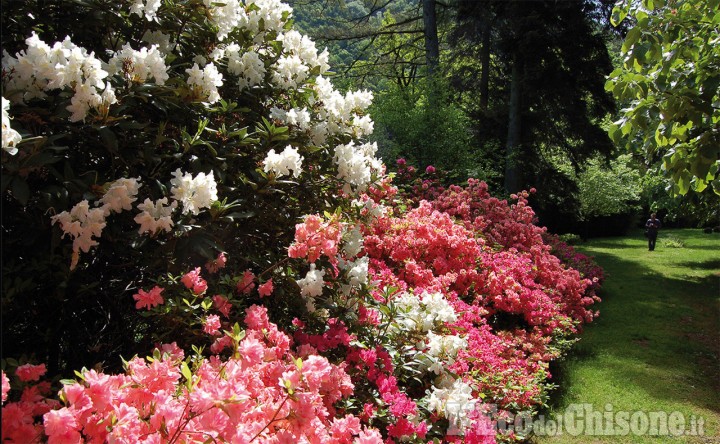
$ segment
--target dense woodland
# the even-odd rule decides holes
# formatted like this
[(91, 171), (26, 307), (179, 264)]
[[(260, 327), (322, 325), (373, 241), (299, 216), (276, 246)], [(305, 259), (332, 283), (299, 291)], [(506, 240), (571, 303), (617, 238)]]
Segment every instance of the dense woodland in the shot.
[[(297, 26), (328, 49), (340, 86), (371, 89), (377, 98), (371, 112), (376, 125), (373, 136), (387, 165), (402, 156), (422, 170), (430, 164), (448, 171), (445, 180), (461, 182), (468, 177), (478, 177), (488, 182), (495, 193), (506, 195), (534, 187), (542, 191), (531, 199), (542, 223), (555, 232), (574, 232), (583, 236), (621, 234), (653, 210), (672, 226), (718, 226), (718, 195), (693, 186), (679, 190), (663, 166), (663, 150), (652, 149), (638, 137), (625, 143), (619, 139), (620, 130), (608, 132), (633, 100), (627, 88), (619, 95), (616, 85), (605, 85), (609, 75), (619, 69), (630, 55), (622, 44), (635, 22), (634, 16), (613, 22), (614, 0), (556, 2), (552, 1), (462, 0), (429, 1), (417, 0), (293, 0)], [(717, 113), (718, 75), (710, 73), (705, 94), (706, 119)], [(712, 163), (717, 171), (718, 147), (707, 141), (705, 174)], [(717, 143), (717, 119), (709, 124), (711, 138)]]

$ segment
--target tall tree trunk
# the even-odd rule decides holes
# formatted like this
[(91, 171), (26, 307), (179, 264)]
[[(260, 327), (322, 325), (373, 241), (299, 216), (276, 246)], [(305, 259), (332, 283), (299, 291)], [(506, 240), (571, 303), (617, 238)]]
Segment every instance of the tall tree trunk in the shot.
[(439, 42), (437, 29), (435, 0), (423, 0), (423, 16), (425, 41), (426, 59), (429, 77), (431, 77), (436, 74), (439, 58)]
[(491, 26), (489, 20), (484, 20), (482, 24), (482, 42), (480, 58), (481, 58), (481, 68), (480, 91), (480, 105), (481, 111), (485, 114), (487, 113), (489, 100), (489, 80), (490, 58), (490, 44)]
[(517, 49), (513, 55), (511, 74), (511, 88), (509, 110), (508, 134), (506, 146), (506, 160), (504, 184), (505, 190), (509, 193), (515, 193), (521, 190), (522, 183), (518, 162), (520, 154), (521, 138), (521, 87), (522, 89), (520, 58)]
[[(436, 0), (422, 0), (427, 73), (426, 93), (428, 100), (424, 118), (425, 122), (425, 127), (424, 132), (430, 135), (434, 134), (438, 123), (439, 95), (439, 86), (437, 81), (439, 60), (439, 42), (436, 17)], [(433, 149), (429, 143), (423, 143), (424, 146), (418, 147), (420, 152), (418, 156), (419, 165), (424, 168), (433, 157), (431, 153)], [(428, 142), (432, 137), (428, 137)]]

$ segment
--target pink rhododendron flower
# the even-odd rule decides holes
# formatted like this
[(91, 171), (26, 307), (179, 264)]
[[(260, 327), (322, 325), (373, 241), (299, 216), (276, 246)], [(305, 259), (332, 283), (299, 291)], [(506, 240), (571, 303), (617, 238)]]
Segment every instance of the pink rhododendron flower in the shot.
[(157, 345), (156, 344), (156, 348), (162, 355), (166, 355), (168, 359), (175, 361), (182, 361), (184, 358), (184, 351), (178, 346), (176, 342), (168, 343)]
[(45, 432), (49, 438), (49, 442), (65, 443), (76, 442), (80, 442), (80, 435), (78, 432), (78, 426), (76, 418), (73, 411), (67, 408), (51, 411), (44, 415)]
[(161, 293), (164, 289), (158, 286), (154, 286), (150, 291), (146, 292), (141, 289), (132, 297), (136, 300), (136, 309), (146, 308), (150, 309), (156, 306), (164, 303), (164, 299), (161, 295)]
[(33, 412), (34, 408), (33, 404), (20, 402), (10, 403), (2, 407), (2, 442), (15, 443), (41, 442), (42, 430), (40, 425), (34, 424)]
[(232, 305), (227, 298), (221, 295), (216, 295), (212, 297), (213, 305), (220, 313), (227, 318), (229, 317), (230, 311), (232, 309)]
[(213, 274), (217, 272), (226, 266), (226, 261), (227, 261), (225, 253), (221, 252), (216, 259), (207, 262), (205, 266), (209, 273)]
[(45, 364), (34, 365), (30, 364), (25, 364), (18, 367), (15, 372), (16, 376), (23, 382), (36, 381), (40, 379), (40, 377), (46, 373), (46, 368)]
[(233, 344), (232, 338), (228, 336), (221, 336), (214, 341), (210, 348), (210, 349), (213, 354), (217, 354), (221, 353), (224, 349), (232, 346)]
[(181, 279), (181, 282), (196, 295), (199, 295), (205, 292), (208, 288), (207, 283), (200, 275), (201, 268), (198, 267), (184, 275)]
[(7, 400), (9, 389), (10, 391), (10, 383), (8, 378), (4, 371), (1, 372), (1, 377), (2, 399), (3, 404)]
[(434, 166), (430, 165), (428, 166), (427, 166), (425, 171), (426, 171), (427, 174), (432, 174), (436, 172), (436, 170)]
[(342, 231), (341, 225), (339, 221), (334, 219), (325, 222), (319, 215), (308, 215), (302, 224), (296, 224), (295, 241), (288, 249), (288, 256), (292, 258), (307, 258), (308, 263), (313, 263), (318, 260), (321, 255), (325, 255), (332, 264), (337, 264), (338, 245), (341, 241)]
[[(237, 354), (227, 360), (218, 356), (198, 360), (190, 377), (180, 369), (181, 362), (166, 354), (156, 359), (133, 358), (128, 362), (125, 374), (109, 375), (92, 370), (83, 372), (83, 381), (67, 385), (63, 389), (65, 406), (54, 405), (55, 410), (46, 411), (42, 425), (34, 423), (32, 403), (13, 403), (3, 408), (3, 438), (13, 442), (44, 441), (40, 432), (44, 429), (48, 443), (115, 442), (163, 443), (168, 441), (168, 430), (181, 442), (196, 442), (199, 436), (211, 436), (215, 442), (250, 442), (254, 437), (260, 442), (323, 442), (350, 443), (356, 438), (365, 443), (379, 443), (380, 434), (375, 430), (362, 428), (360, 419), (352, 415), (337, 416), (333, 407), (336, 402), (351, 395), (353, 388), (350, 378), (342, 366), (333, 365), (324, 357), (313, 354), (303, 357), (302, 365), (289, 348), (290, 339), (268, 320), (265, 307), (252, 306), (248, 309), (246, 337), (239, 342)], [(216, 315), (209, 315), (207, 325), (220, 320)], [(193, 381), (192, 391), (184, 387), (189, 378)]]
[(383, 443), (382, 437), (380, 433), (375, 429), (370, 429), (364, 428), (359, 434), (357, 438), (353, 442), (353, 444), (379, 444)]
[(210, 335), (216, 335), (220, 334), (219, 330), (221, 326), (220, 320), (219, 316), (215, 315), (208, 315), (205, 320), (204, 323), (203, 331)]
[(257, 330), (267, 329), (269, 325), (269, 319), (267, 313), (267, 308), (263, 306), (256, 305), (252, 305), (246, 309), (245, 323), (250, 329)]
[(265, 297), (271, 295), (273, 291), (273, 284), (272, 279), (270, 279), (263, 284), (258, 287), (258, 292), (261, 297)]
[(250, 270), (246, 270), (237, 285), (237, 289), (238, 293), (249, 294), (255, 287), (254, 279), (255, 281), (255, 276)]

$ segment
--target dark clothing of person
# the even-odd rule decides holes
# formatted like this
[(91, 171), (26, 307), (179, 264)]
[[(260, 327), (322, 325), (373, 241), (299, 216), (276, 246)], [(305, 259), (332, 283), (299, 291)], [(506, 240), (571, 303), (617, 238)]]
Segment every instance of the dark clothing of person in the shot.
[(646, 233), (648, 240), (648, 245), (649, 251), (653, 251), (655, 248), (658, 231), (662, 225), (658, 218), (652, 219), (652, 218), (647, 221), (645, 226), (646, 228)]

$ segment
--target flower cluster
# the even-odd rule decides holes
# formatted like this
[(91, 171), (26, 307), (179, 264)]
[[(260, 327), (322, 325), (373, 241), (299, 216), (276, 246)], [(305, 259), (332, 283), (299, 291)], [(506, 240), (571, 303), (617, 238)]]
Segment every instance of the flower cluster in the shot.
[(382, 170), (382, 164), (375, 156), (377, 149), (377, 143), (367, 143), (356, 147), (353, 141), (348, 144), (336, 146), (334, 159), (338, 166), (338, 178), (345, 181), (344, 191), (349, 195), (351, 188), (363, 192), (372, 180), (372, 173)]
[(68, 234), (73, 237), (73, 258), (71, 268), (74, 268), (77, 263), (80, 251), (87, 253), (94, 246), (98, 245), (98, 242), (92, 237), (99, 238), (106, 224), (105, 218), (104, 208), (90, 208), (88, 200), (83, 200), (72, 208), (70, 212), (65, 211), (52, 217), (52, 224), (59, 222), (63, 233), (63, 237)]
[(288, 256), (292, 258), (307, 258), (308, 263), (314, 263), (323, 255), (332, 263), (337, 263), (337, 259), (338, 249), (342, 234), (342, 227), (337, 219), (331, 219), (325, 222), (319, 215), (307, 215), (303, 223), (295, 225), (295, 241), (289, 248)]
[(72, 43), (69, 37), (50, 46), (33, 33), (26, 41), (28, 48), (12, 57), (5, 52), (2, 59), (3, 72), (7, 73), (4, 78), (5, 90), (15, 92), (8, 97), (13, 102), (20, 103), (34, 99), (47, 97), (45, 92), (56, 89), (71, 88), (75, 92), (67, 109), (71, 112), (70, 121), (84, 120), (90, 109), (104, 109), (107, 113), (107, 107), (116, 101), (115, 94), (111, 86), (104, 82), (109, 73), (103, 69), (101, 61), (95, 57), (94, 53), (89, 53), (83, 48)]
[(591, 280), (596, 291), (600, 288), (605, 277), (604, 270), (595, 263), (592, 257), (583, 254), (576, 251), (573, 247), (562, 240), (556, 235), (544, 232), (543, 237), (544, 242), (551, 247), (551, 253), (562, 261), (567, 267), (579, 271), (584, 278)]
[(141, 83), (145, 83), (151, 76), (157, 85), (164, 85), (169, 78), (166, 67), (163, 54), (155, 44), (148, 49), (144, 47), (139, 50), (134, 50), (129, 44), (125, 44), (110, 60), (108, 64), (109, 74), (113, 75), (119, 72), (126, 78), (128, 82)]
[[(64, 236), (70, 234), (73, 238), (73, 257), (71, 268), (76, 268), (80, 251), (87, 253), (94, 246), (98, 245), (96, 238), (100, 238), (107, 223), (106, 218), (112, 213), (118, 213), (131, 210), (141, 186), (139, 179), (131, 178), (121, 178), (109, 184), (102, 197), (95, 202), (100, 208), (90, 208), (89, 200), (84, 200), (75, 205), (69, 212), (64, 211), (52, 217), (52, 224), (59, 222)], [(217, 186), (211, 171), (209, 175), (200, 172), (194, 179), (190, 173), (183, 174), (179, 168), (172, 174), (176, 177), (170, 181), (172, 197), (177, 200), (168, 205), (166, 196), (154, 202), (148, 198), (136, 207), (141, 211), (134, 219), (140, 226), (137, 232), (154, 234), (161, 230), (170, 232), (174, 223), (171, 216), (179, 200), (183, 205), (183, 213), (199, 214), (201, 209), (210, 207), (213, 202), (217, 201)]]
[(218, 200), (217, 187), (212, 170), (209, 174), (201, 173), (194, 177), (189, 173), (183, 173), (179, 168), (171, 174), (175, 177), (170, 180), (172, 197), (183, 204), (183, 214), (190, 213), (194, 215), (198, 215), (201, 209), (210, 207), (213, 202)]
[(397, 319), (398, 325), (397, 329), (406, 331), (419, 330), (423, 332), (428, 332), (435, 328), (436, 324), (445, 324), (457, 321), (457, 315), (454, 309), (443, 296), (441, 293), (423, 293), (420, 298), (411, 293), (401, 293), (393, 298), (393, 302), (398, 311)]
[(151, 235), (161, 231), (170, 232), (174, 223), (171, 216), (177, 205), (177, 201), (173, 201), (169, 206), (167, 197), (164, 197), (154, 202), (148, 198), (142, 203), (137, 206), (138, 210), (142, 211), (133, 219), (141, 226), (138, 230), (139, 234), (150, 233)]
[[(125, 374), (107, 374), (91, 370), (80, 372), (80, 381), (65, 384), (59, 394), (63, 404), (46, 399), (48, 386), (27, 386), (22, 400), (3, 405), (3, 438), (24, 441), (32, 437), (47, 436), (48, 442), (164, 442), (176, 439), (189, 442), (209, 439), (220, 442), (250, 442), (258, 438), (263, 442), (336, 442), (378, 444), (383, 441), (378, 431), (361, 425), (360, 420), (351, 414), (338, 415), (334, 404), (353, 393), (353, 386), (343, 368), (330, 363), (307, 347), (293, 353), (290, 339), (269, 321), (264, 307), (252, 306), (246, 312), (244, 334), (232, 334), (235, 353), (227, 360), (217, 355), (194, 361), (192, 372), (182, 352), (175, 344), (163, 345), (148, 359), (136, 357), (127, 362)], [(19, 366), (15, 374), (23, 381), (37, 380), (42, 373)], [(10, 389), (3, 371), (3, 403)], [(206, 322), (214, 335), (213, 319)]]
[(2, 96), (2, 148), (10, 154), (14, 155), (18, 152), (17, 146), (22, 140), (21, 135), (16, 130), (12, 129), (10, 122), (11, 119), (8, 113), (10, 102)]
[(273, 148), (268, 152), (267, 156), (263, 162), (265, 172), (272, 172), (278, 177), (291, 175), (290, 170), (294, 171), (292, 174), (296, 179), (302, 171), (302, 163), (303, 157), (299, 155), (298, 150), (288, 145), (283, 152), (277, 154)]
[[(488, 195), (485, 184), (471, 180), (467, 188), (452, 186), (432, 202), (421, 201), (418, 207), (399, 217), (382, 217), (367, 227), (364, 245), (370, 260), (370, 275), (381, 287), (395, 288), (401, 291), (385, 297), (390, 304), (398, 308), (397, 331), (420, 330), (428, 331), (427, 348), (419, 347), (416, 353), (424, 368), (442, 376), (448, 371), (460, 375), (469, 373), (485, 375), (474, 383), (474, 391), (502, 406), (534, 407), (542, 401), (542, 384), (549, 376), (546, 365), (560, 353), (552, 341), (577, 332), (581, 323), (591, 321), (595, 314), (587, 308), (597, 300), (591, 281), (563, 264), (542, 241), (544, 230), (532, 224), (535, 215), (525, 201), (526, 193), (517, 196), (518, 202), (512, 205)], [(432, 310), (423, 311), (426, 295), (421, 299), (407, 291), (417, 294), (441, 294)], [(439, 320), (445, 331), (435, 330)]]
[(188, 78), (187, 83), (190, 87), (193, 93), (192, 98), (198, 100), (205, 101), (209, 103), (214, 103), (221, 99), (218, 91), (218, 87), (223, 85), (223, 77), (216, 67), (213, 63), (209, 63), (201, 70), (196, 62), (192, 67), (187, 69)]

